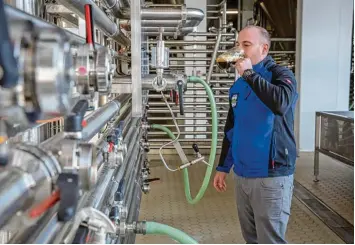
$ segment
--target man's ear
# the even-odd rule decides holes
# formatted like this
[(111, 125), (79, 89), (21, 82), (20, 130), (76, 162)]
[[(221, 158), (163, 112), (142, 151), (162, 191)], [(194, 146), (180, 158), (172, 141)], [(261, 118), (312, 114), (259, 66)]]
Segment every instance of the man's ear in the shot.
[(269, 45), (267, 44), (263, 44), (262, 54), (264, 55), (268, 53), (269, 49)]

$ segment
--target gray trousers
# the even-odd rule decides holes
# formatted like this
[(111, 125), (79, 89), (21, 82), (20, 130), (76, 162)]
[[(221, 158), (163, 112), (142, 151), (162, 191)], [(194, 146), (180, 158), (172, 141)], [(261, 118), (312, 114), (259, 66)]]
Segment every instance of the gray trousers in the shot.
[(236, 197), (238, 214), (244, 239), (248, 243), (270, 244), (277, 243), (287, 243), (285, 239), (285, 235), (289, 218), (293, 191), (293, 176), (294, 175), (268, 178), (245, 178), (235, 175), (236, 183)]

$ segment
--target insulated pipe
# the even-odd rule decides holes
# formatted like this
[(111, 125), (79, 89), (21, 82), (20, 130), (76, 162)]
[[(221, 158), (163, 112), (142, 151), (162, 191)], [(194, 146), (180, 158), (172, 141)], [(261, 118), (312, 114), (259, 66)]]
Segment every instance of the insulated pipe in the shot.
[(84, 13), (84, 6), (89, 3), (92, 7), (93, 20), (94, 20), (96, 26), (108, 36), (120, 44), (124, 46), (128, 46), (130, 44), (130, 40), (122, 33), (117, 25), (106, 15), (104, 11), (99, 8), (92, 0), (58, 0), (59, 2), (82, 18), (85, 18)]

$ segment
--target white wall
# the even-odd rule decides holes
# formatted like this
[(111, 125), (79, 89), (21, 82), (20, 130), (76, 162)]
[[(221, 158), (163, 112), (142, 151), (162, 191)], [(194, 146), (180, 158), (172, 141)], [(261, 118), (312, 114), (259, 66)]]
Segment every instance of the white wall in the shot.
[(298, 25), (297, 38), (298, 46), (296, 62), (297, 69), (296, 74), (299, 86), (300, 97), (299, 106), (299, 147), (300, 151), (314, 151), (315, 119), (315, 111), (348, 110), (351, 55), (351, 45), (353, 17), (353, 0), (298, 0), (298, 7)]

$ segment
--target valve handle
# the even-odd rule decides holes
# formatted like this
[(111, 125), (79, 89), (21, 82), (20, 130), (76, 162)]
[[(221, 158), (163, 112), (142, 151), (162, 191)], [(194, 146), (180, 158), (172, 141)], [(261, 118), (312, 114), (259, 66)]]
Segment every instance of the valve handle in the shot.
[(178, 81), (177, 82), (178, 89), (179, 99), (180, 115), (184, 115), (184, 107), (183, 103), (184, 105), (183, 92), (183, 81), (180, 80)]
[(57, 180), (57, 184), (59, 188), (60, 199), (60, 203), (58, 213), (58, 221), (65, 222), (69, 221), (71, 219), (75, 216), (79, 198), (79, 179), (78, 175), (70, 173), (61, 173), (58, 178)]
[(65, 122), (65, 132), (79, 132), (82, 130), (83, 126), (87, 123), (83, 120), (86, 112), (88, 110), (89, 104), (87, 100), (79, 100), (72, 110), (70, 114), (66, 117)]
[(197, 144), (194, 143), (192, 146), (192, 147), (195, 152), (195, 153), (199, 153), (199, 149)]
[(86, 30), (86, 43), (92, 45), (93, 49), (95, 49), (94, 43), (94, 29), (92, 12), (92, 8), (91, 4), (87, 4), (83, 7), (85, 7), (85, 12)]

